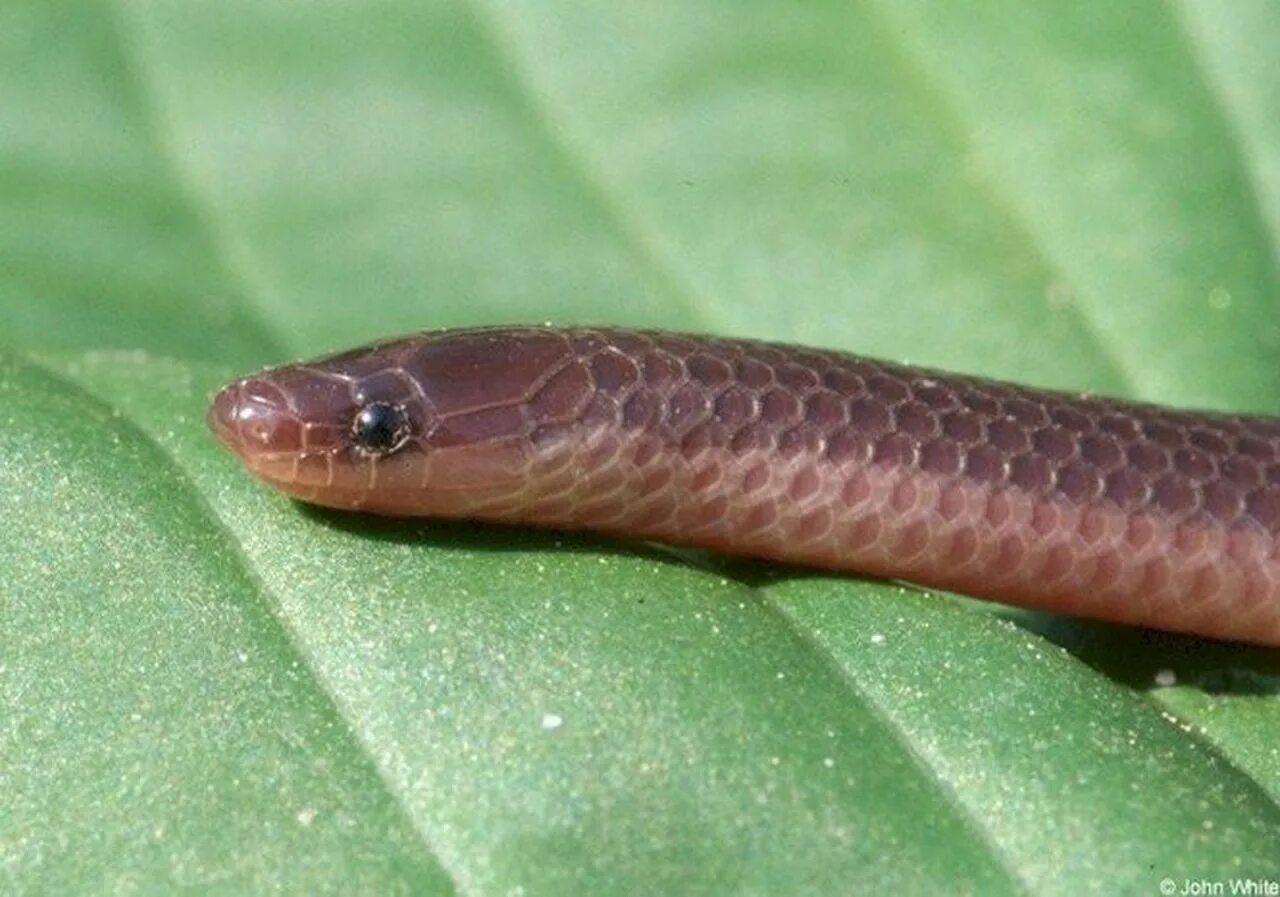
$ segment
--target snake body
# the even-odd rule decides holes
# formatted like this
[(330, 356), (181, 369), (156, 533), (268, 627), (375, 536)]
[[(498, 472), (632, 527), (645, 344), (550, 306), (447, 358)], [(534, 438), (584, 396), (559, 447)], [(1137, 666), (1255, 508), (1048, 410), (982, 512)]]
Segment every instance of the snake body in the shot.
[(1050, 611), (1280, 646), (1280, 419), (1184, 411), (956, 376), (834, 352), (767, 343), (618, 329), (511, 327), (422, 333), (305, 363), (282, 366), (233, 383), (216, 396), (209, 419), (217, 435), (257, 477), (292, 496), (316, 504), (383, 514), (434, 516), (595, 531), (896, 579)]

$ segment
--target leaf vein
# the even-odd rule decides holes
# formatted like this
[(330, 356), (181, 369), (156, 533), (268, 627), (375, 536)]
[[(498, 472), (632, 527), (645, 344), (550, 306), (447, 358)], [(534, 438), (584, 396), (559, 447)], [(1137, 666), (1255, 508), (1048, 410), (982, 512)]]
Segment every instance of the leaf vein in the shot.
[(315, 690), (347, 735), (363, 754), (393, 805), (398, 808), (407, 825), (417, 834), (420, 842), (435, 865), (449, 878), (455, 893), (466, 893), (459, 885), (460, 878), (446, 864), (397, 790), (376, 761), (372, 751), (334, 693), (327, 687), (294, 629), (278, 611), (279, 604), (271, 599), (271, 590), (259, 573), (234, 530), (220, 515), (175, 453), (120, 407), (112, 404), (54, 367), (25, 352), (17, 352), (17, 356), (50, 379), (116, 419), (120, 426), (150, 448), (167, 468), (188, 499), (227, 547), (232, 560), (239, 568), (283, 636), (283, 640), (306, 673)]
[[(927, 64), (908, 45), (904, 36), (906, 29), (895, 27), (890, 14), (875, 0), (863, 0), (862, 6), (871, 22), (877, 29), (884, 44), (897, 59), (907, 87), (916, 92), (933, 111), (940, 125), (939, 133), (954, 145), (958, 157), (981, 163), (984, 157), (976, 151), (972, 136), (974, 130), (965, 119), (958, 105), (941, 87)], [(1013, 200), (997, 187), (985, 164), (974, 165), (976, 183), (991, 208), (1004, 219), (1052, 279), (1070, 284), (1071, 279), (1060, 267), (1041, 240), (1037, 238), (1030, 221)], [(1139, 380), (1126, 363), (1124, 353), (1107, 338), (1106, 330), (1078, 301), (1067, 304), (1082, 334), (1096, 347), (1100, 363), (1129, 394), (1137, 396)]]
[(612, 223), (623, 243), (629, 247), (667, 293), (680, 303), (689, 325), (708, 324), (699, 292), (662, 253), (659, 241), (636, 215), (628, 215), (617, 190), (611, 186), (598, 165), (592, 164), (588, 153), (573, 146), (573, 135), (549, 104), (532, 86), (532, 79), (521, 64), (518, 54), (483, 5), (483, 0), (469, 0), (464, 5), (495, 57), (503, 74), (512, 87), (513, 94), (525, 110), (531, 123), (551, 148), (576, 175), (592, 201)]
[(129, 0), (113, 0), (107, 6), (107, 13), (119, 50), (123, 68), (154, 147), (169, 169), (178, 195), (187, 207), (206, 240), (216, 262), (233, 285), (238, 285), (234, 295), (267, 344), (280, 355), (286, 355), (287, 342), (282, 336), (284, 328), (273, 321), (265, 300), (269, 289), (213, 204), (198, 186), (191, 166), (181, 158), (176, 128), (159, 99), (147, 85), (149, 68), (144, 58), (145, 50), (132, 32), (137, 30), (126, 7)]

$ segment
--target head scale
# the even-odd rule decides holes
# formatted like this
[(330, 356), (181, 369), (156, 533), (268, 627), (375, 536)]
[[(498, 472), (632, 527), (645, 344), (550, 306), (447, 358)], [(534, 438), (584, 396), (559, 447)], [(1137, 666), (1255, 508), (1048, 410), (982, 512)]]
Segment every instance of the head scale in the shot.
[(525, 406), (545, 375), (573, 359), (567, 340), (555, 331), (532, 329), (495, 329), (428, 334), (377, 344), (312, 361), (273, 368), (230, 384), (215, 397), (208, 418), (215, 435), (260, 479), (294, 497), (333, 507), (368, 510), (387, 514), (465, 516), (477, 505), (517, 493), (530, 458), (530, 432), (535, 424)]

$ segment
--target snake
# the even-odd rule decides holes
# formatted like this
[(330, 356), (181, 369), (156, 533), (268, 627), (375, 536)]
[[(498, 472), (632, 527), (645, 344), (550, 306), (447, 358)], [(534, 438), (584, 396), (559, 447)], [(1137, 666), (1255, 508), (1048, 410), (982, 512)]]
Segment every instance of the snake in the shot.
[(381, 515), (433, 517), (594, 532), (908, 583), (1054, 613), (1261, 645), (1280, 645), (1280, 418), (1187, 410), (956, 375), (839, 352), (769, 342), (606, 327), (504, 326), (417, 333), (243, 377), (215, 394), (207, 416), (213, 433), (257, 479), (303, 503)]

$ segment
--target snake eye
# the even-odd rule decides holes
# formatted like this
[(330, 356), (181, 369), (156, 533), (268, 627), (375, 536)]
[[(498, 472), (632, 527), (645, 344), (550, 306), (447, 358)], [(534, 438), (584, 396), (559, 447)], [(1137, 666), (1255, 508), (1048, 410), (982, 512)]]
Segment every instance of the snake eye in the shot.
[(385, 402), (373, 402), (360, 409), (352, 424), (352, 436), (357, 449), (367, 455), (379, 456), (389, 454), (400, 448), (408, 439), (410, 432), (409, 420), (403, 407)]

